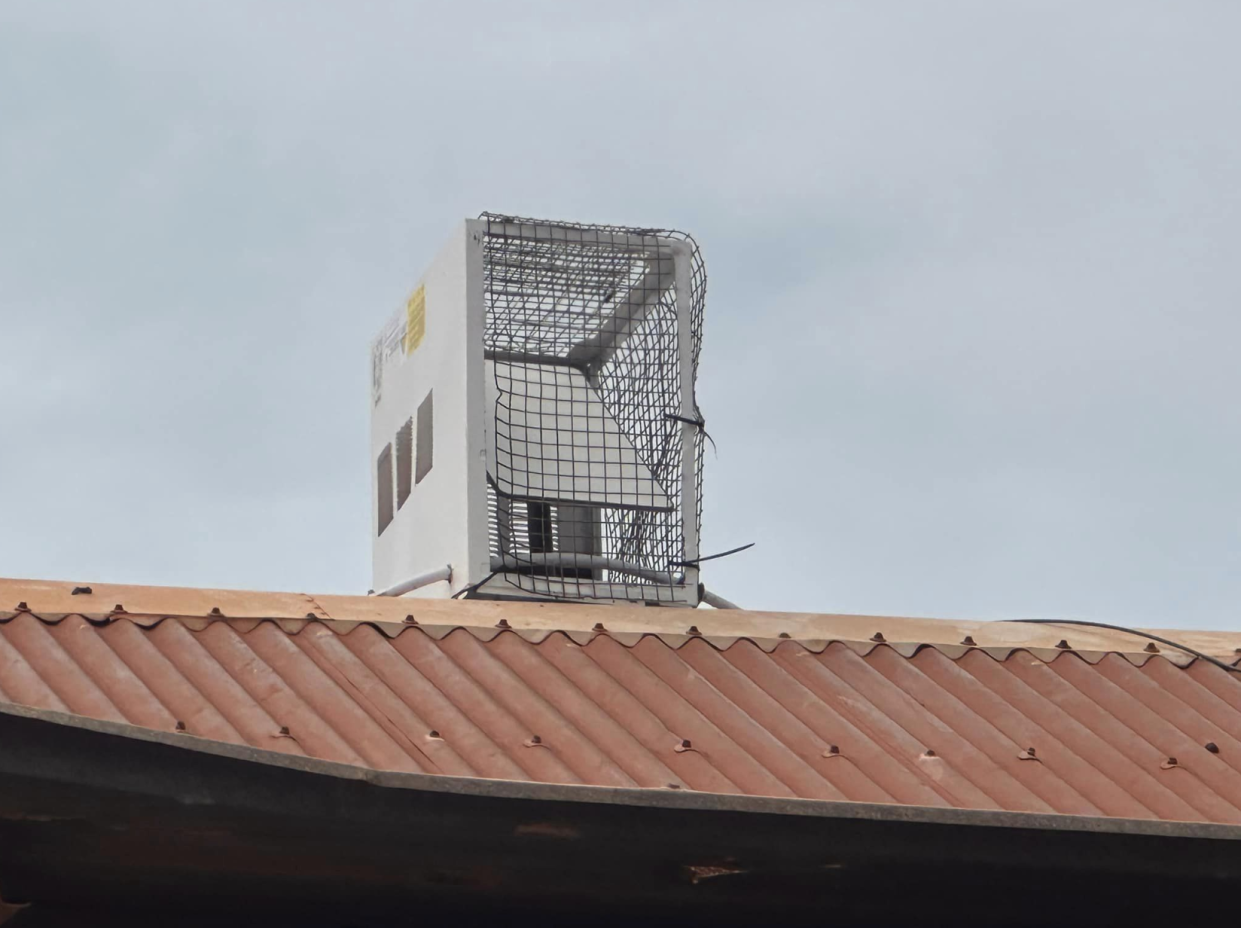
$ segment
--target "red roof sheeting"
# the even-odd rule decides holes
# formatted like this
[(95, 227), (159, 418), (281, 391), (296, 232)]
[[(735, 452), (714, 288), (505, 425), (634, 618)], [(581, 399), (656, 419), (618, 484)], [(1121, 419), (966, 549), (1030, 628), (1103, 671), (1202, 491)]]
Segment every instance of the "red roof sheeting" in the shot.
[[(71, 596), (72, 585), (0, 580), (0, 655), (0, 700), (239, 744), (384, 769), (503, 779), (967, 808), (1241, 824), (1241, 679), (1218, 666), (1174, 652), (1146, 653), (1143, 638), (1063, 627), (578, 606), (425, 601), (99, 586)], [(1229, 652), (1227, 636), (1167, 632), (1218, 655)], [(707, 635), (680, 626), (697, 621)]]

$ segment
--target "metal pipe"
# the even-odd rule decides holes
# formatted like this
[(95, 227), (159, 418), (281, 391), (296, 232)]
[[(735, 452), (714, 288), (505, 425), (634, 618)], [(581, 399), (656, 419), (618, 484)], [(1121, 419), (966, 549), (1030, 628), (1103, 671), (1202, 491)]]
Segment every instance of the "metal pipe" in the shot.
[(435, 582), (444, 581), (451, 582), (452, 572), (451, 564), (441, 568), (418, 575), (401, 582), (377, 594), (381, 596), (399, 596)]
[(585, 373), (589, 362), (560, 356), (501, 349), (485, 348), (484, 353), (484, 359), (505, 363), (568, 367)]
[(511, 555), (491, 557), (491, 569), (496, 572), (532, 567), (559, 568), (604, 569), (633, 576), (656, 583), (679, 585), (684, 584), (684, 576), (681, 572), (658, 571), (612, 558), (588, 554), (557, 552), (523, 554), (519, 559)]
[(709, 605), (717, 609), (729, 609), (736, 610), (741, 609), (741, 607), (722, 597), (707, 590), (704, 585), (701, 590), (700, 601)]

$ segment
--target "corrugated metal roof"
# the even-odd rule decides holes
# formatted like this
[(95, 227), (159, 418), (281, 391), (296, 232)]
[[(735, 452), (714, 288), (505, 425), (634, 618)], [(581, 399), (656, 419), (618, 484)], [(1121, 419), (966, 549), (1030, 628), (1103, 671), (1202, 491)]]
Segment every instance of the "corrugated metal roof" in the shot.
[[(988, 809), (1241, 824), (1241, 681), (1225, 669), (1166, 649), (1150, 654), (1143, 638), (1097, 629), (884, 618), (269, 594), (96, 585), (74, 596), (74, 584), (0, 580), (0, 643), (0, 700), (201, 737), (384, 769), (518, 780)], [(1235, 659), (1230, 635), (1171, 631), (1165, 634), (1212, 655)]]

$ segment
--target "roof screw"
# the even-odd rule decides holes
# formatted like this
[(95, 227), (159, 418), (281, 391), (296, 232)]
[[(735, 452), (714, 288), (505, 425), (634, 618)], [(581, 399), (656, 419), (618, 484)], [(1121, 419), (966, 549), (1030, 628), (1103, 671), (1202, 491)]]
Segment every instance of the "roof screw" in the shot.
[(597, 622), (593, 627), (592, 631), (599, 633), (606, 631), (604, 624), (601, 622)]
[(287, 725), (282, 725), (279, 729), (276, 736), (279, 737), (291, 737), (290, 730)]
[(840, 750), (838, 745), (832, 744), (825, 749), (822, 755), (824, 757), (831, 757), (840, 756)]
[(693, 750), (691, 741), (688, 739), (682, 739), (678, 745), (673, 749), (677, 753), (682, 753)]
[(315, 620), (319, 618), (316, 614), (312, 612), (308, 612), (305, 616), (306, 619), (311, 620)]
[(966, 646), (973, 647), (977, 646), (976, 642), (972, 636), (968, 635), (963, 638), (961, 644)]
[(437, 730), (431, 729), (428, 733), (427, 738), (434, 740), (442, 739), (440, 734)]
[(1160, 649), (1158, 647), (1154, 642), (1150, 642), (1145, 646), (1144, 651), (1150, 653), (1159, 653)]
[(26, 601), (20, 601), (16, 607), (16, 611), (21, 612), (26, 612), (30, 611), (28, 605)]
[(882, 633), (883, 632), (877, 632), (871, 636), (870, 641), (878, 643), (885, 643), (886, 639)]
[(118, 603), (114, 605), (113, 612), (116, 613), (125, 613), (126, 611), (123, 605)]
[(210, 615), (220, 617), (224, 616), (219, 606), (213, 606), (210, 611)]
[(71, 590), (71, 595), (88, 595), (94, 592), (90, 586), (76, 586)]
[(524, 746), (531, 747), (542, 746), (543, 744), (541, 737), (534, 733), (528, 740), (524, 742)]
[(688, 630), (687, 634), (691, 636), (699, 636), (702, 634), (696, 625), (691, 625)]
[(666, 788), (675, 790), (677, 789), (681, 789), (681, 785), (677, 783), (668, 783)]
[(405, 616), (404, 620), (404, 624), (411, 625), (419, 625), (416, 619), (412, 614)]
[(1220, 750), (1217, 744), (1213, 742), (1207, 742), (1204, 746), (1207, 751), (1213, 754), (1218, 754)]
[(1177, 758), (1173, 756), (1169, 756), (1161, 765), (1161, 769), (1171, 769), (1179, 766)]
[(1025, 760), (1039, 760), (1034, 747), (1030, 747), (1018, 753), (1018, 759)]
[(924, 751), (924, 757), (933, 758), (937, 756), (935, 751), (929, 748)]
[(495, 627), (504, 629), (511, 628), (509, 623), (506, 619), (502, 618), (497, 622)]
[(780, 632), (778, 635), (779, 638), (784, 639), (790, 639), (791, 635), (787, 632)]
[(1065, 650), (1072, 650), (1071, 646), (1066, 639), (1062, 639), (1054, 646), (1058, 649)]
[(174, 731), (180, 733), (185, 733), (187, 729), (185, 723), (180, 720), (176, 720), (175, 724)]
[(1239, 647), (1234, 649), (1234, 653), (1238, 655), (1241, 655), (1241, 647)]

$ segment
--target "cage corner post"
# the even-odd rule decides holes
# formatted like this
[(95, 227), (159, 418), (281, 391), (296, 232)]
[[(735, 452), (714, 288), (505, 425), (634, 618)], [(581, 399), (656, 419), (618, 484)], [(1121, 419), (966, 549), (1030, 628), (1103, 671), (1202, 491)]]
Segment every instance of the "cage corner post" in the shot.
[(677, 332), (680, 380), (681, 474), (681, 516), (683, 540), (684, 583), (688, 604), (697, 607), (699, 598), (699, 570), (695, 562), (699, 556), (699, 511), (698, 450), (700, 439), (695, 393), (695, 335), (693, 327), (694, 308), (692, 254), (691, 246), (682, 240), (673, 246), (677, 319)]

